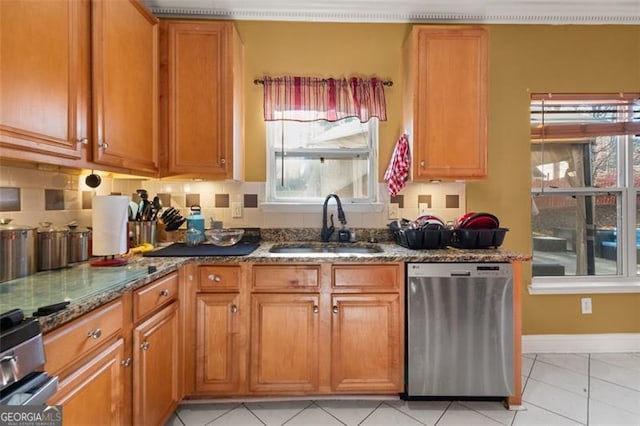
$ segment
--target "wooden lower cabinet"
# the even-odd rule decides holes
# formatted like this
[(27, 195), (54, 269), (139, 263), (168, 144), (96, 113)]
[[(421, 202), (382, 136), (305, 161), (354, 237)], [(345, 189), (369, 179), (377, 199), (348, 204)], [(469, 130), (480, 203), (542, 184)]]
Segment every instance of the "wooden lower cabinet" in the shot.
[(127, 371), (121, 364), (124, 358), (124, 339), (118, 339), (112, 344), (100, 351), (81, 367), (60, 383), (57, 393), (48, 401), (48, 405), (62, 405), (63, 419), (64, 425), (120, 425), (126, 423), (124, 418), (125, 402), (123, 390)]
[(385, 391), (397, 392), (403, 389), (402, 346), (400, 316), (400, 298), (398, 292), (388, 294), (378, 294), (336, 295), (332, 297), (331, 370), (331, 389), (336, 392), (350, 392), (365, 393)]
[(317, 391), (319, 384), (318, 372), (319, 326), (319, 294), (253, 294), (251, 298), (250, 387), (251, 392), (278, 393), (307, 393)]
[(378, 394), (392, 394), (404, 391), (404, 310), (403, 297), (404, 269), (401, 263), (368, 264), (296, 263), (257, 263), (237, 265), (199, 265), (198, 284), (191, 283), (185, 303), (190, 325), (186, 347), (196, 347), (187, 364), (188, 379), (194, 384), (188, 387), (188, 394), (194, 397), (215, 397), (279, 395)]
[(238, 354), (239, 332), (239, 293), (212, 293), (210, 294), (198, 294), (196, 298), (196, 381), (195, 390), (199, 393), (220, 393), (237, 394), (239, 387), (239, 358)]
[(155, 425), (164, 423), (175, 409), (180, 400), (179, 389), (178, 365), (179, 355), (179, 329), (178, 302), (173, 302), (135, 328), (133, 334), (133, 424), (140, 425)]

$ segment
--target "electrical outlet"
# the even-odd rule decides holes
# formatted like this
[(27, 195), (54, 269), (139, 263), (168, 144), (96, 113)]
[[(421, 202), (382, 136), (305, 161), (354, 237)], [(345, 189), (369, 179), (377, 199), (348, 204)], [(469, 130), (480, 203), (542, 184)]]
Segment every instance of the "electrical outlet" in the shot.
[(592, 314), (592, 302), (591, 298), (582, 298), (581, 301), (581, 313), (584, 314)]
[(397, 203), (389, 203), (388, 206), (388, 219), (391, 220), (395, 220), (400, 219), (399, 212), (399, 204)]
[(419, 210), (419, 215), (430, 213), (431, 207), (430, 203), (420, 203), (418, 204)]
[(239, 202), (232, 202), (231, 204), (231, 208), (232, 218), (241, 218), (242, 216), (242, 204)]

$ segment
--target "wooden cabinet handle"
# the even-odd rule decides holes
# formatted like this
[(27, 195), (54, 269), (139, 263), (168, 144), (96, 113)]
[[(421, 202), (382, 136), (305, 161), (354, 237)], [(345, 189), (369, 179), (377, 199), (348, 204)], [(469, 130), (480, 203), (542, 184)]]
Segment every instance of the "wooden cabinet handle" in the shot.
[(217, 275), (213, 274), (209, 274), (211, 275), (208, 275), (208, 279), (215, 282), (221, 282), (221, 277)]
[(146, 342), (144, 342), (140, 345), (140, 349), (144, 351), (148, 350), (150, 345), (149, 343), (145, 341)]
[(336, 305), (334, 305), (332, 309), (333, 313), (336, 314), (339, 312), (338, 306)]
[(162, 289), (164, 290), (160, 291), (160, 296), (164, 297), (168, 297), (169, 295), (169, 291), (166, 289)]
[(130, 366), (132, 361), (131, 358), (126, 358), (121, 361), (121, 365), (125, 367), (129, 367)]
[(101, 333), (102, 333), (100, 328), (96, 328), (91, 330), (87, 333), (87, 336), (88, 338), (97, 339), (101, 337)]
[(238, 309), (236, 305), (232, 305), (231, 308), (231, 312), (233, 313), (237, 313)]
[(313, 308), (313, 313), (317, 313), (315, 314), (319, 313), (319, 307), (316, 305), (314, 305)]

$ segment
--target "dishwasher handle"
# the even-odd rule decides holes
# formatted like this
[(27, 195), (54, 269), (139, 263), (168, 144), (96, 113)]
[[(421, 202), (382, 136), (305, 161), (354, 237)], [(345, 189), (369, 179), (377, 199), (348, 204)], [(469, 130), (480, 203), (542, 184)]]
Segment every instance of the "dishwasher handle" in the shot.
[(458, 271), (451, 271), (450, 276), (455, 277), (470, 277), (471, 275), (471, 271), (467, 270), (462, 270)]

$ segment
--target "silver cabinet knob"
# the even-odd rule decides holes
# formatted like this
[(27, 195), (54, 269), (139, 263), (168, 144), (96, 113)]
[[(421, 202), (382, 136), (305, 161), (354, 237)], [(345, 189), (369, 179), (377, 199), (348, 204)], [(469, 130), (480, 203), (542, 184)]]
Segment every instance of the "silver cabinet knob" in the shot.
[(100, 338), (102, 333), (100, 328), (96, 328), (91, 330), (87, 333), (87, 337), (89, 338), (96, 339)]
[(149, 343), (145, 341), (146, 342), (144, 342), (140, 345), (140, 349), (144, 351), (148, 350), (150, 346), (150, 344)]
[(319, 313), (319, 307), (316, 305), (314, 305), (313, 308), (313, 313), (317, 313), (315, 314)]
[(121, 361), (121, 365), (125, 367), (129, 367), (130, 366), (132, 361), (131, 358), (126, 358)]
[(162, 289), (164, 290), (160, 291), (160, 296), (164, 297), (168, 297), (169, 295), (169, 291), (166, 289)]
[(336, 314), (339, 312), (338, 306), (336, 305), (334, 305), (332, 309), (333, 313)]
[(98, 144), (98, 147), (103, 149), (107, 149), (109, 145), (108, 144), (107, 142), (102, 142)]
[(221, 165), (225, 165), (226, 164), (226, 160), (224, 157), (220, 159), (220, 163)]
[(231, 308), (231, 312), (233, 313), (237, 313), (238, 309), (236, 305), (232, 305)]
[(88, 139), (85, 137), (81, 138), (80, 137), (77, 141), (79, 144), (86, 145), (88, 144)]
[(211, 281), (217, 282), (221, 282), (221, 277), (217, 275), (213, 274), (209, 274), (207, 278)]
[(423, 160), (419, 162), (420, 166), (420, 167), (424, 168), (426, 166), (426, 162)]

